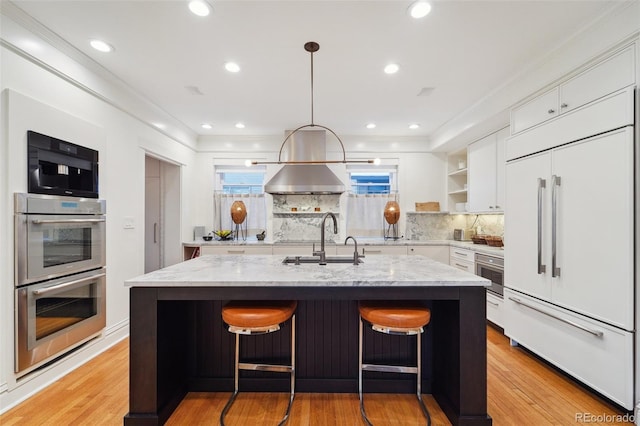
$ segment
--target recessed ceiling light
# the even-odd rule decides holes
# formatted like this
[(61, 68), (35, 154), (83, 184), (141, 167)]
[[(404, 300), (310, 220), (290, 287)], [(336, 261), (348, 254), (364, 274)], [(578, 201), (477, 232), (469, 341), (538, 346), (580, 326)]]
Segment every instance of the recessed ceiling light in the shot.
[(209, 15), (210, 11), (210, 9), (208, 5), (205, 1), (199, 0), (194, 0), (190, 1), (188, 6), (191, 12), (198, 16), (204, 17)]
[(370, 123), (366, 125), (367, 130), (368, 129), (372, 129), (376, 128), (376, 124), (374, 123)]
[(392, 63), (385, 66), (384, 71), (385, 73), (390, 74), (394, 74), (399, 71), (399, 66), (396, 64)]
[(225, 69), (230, 72), (235, 73), (239, 72), (240, 70), (240, 66), (236, 63), (232, 62), (229, 62), (225, 63)]
[(113, 51), (114, 49), (112, 45), (101, 40), (96, 39), (92, 39), (91, 41), (90, 39), (90, 44), (94, 49), (104, 53), (108, 53)]
[(412, 17), (417, 19), (422, 18), (429, 14), (431, 10), (431, 4), (425, 1), (416, 1), (410, 6), (409, 11)]
[(409, 129), (410, 129), (414, 130), (419, 128), (420, 126), (417, 124), (414, 123), (409, 125)]
[(200, 126), (204, 129), (212, 129), (213, 126), (211, 124), (207, 123), (204, 123)]
[(239, 122), (235, 124), (235, 127), (239, 129), (241, 129), (245, 128), (245, 125), (243, 123)]

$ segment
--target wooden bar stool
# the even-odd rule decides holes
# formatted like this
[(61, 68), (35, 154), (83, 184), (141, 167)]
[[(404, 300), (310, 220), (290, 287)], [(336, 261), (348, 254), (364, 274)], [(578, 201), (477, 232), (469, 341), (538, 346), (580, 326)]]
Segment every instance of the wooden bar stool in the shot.
[[(253, 370), (290, 373), (291, 378), (290, 391), (290, 398), (286, 413), (278, 425), (282, 425), (287, 422), (295, 393), (295, 312), (297, 305), (297, 301), (233, 301), (226, 304), (222, 309), (222, 317), (230, 332), (235, 334), (235, 348), (234, 391), (224, 408), (220, 417), (220, 424), (224, 426), (224, 418), (230, 409), (238, 393), (239, 386), (239, 370)], [(258, 364), (252, 363), (241, 363), (239, 359), (240, 348), (239, 343), (241, 335), (252, 335), (270, 333), (280, 330), (280, 325), (291, 318), (291, 365)]]
[[(361, 416), (367, 425), (372, 425), (365, 412), (363, 397), (363, 371), (370, 371), (417, 374), (417, 398), (428, 425), (431, 425), (431, 419), (428, 411), (421, 397), (421, 335), (424, 331), (423, 327), (430, 322), (431, 313), (429, 309), (417, 302), (389, 301), (360, 301), (359, 306), (360, 317), (359, 334), (359, 395)], [(372, 364), (363, 364), (363, 327), (365, 322), (375, 331), (387, 334), (412, 335), (417, 335), (417, 363), (415, 367), (407, 366)]]

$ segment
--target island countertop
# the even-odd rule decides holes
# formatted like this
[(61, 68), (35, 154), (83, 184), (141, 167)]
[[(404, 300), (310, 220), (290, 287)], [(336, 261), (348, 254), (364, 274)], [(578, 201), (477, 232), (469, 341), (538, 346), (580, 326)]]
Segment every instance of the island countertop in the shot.
[(485, 279), (423, 256), (378, 256), (362, 259), (362, 264), (338, 263), (325, 265), (311, 264), (284, 264), (282, 255), (257, 255), (253, 256), (233, 255), (216, 255), (214, 256), (203, 256), (137, 277), (127, 280), (124, 284), (130, 287), (268, 287), (276, 286), (315, 287), (420, 287), (425, 286), (436, 287), (489, 286), (490, 282)]

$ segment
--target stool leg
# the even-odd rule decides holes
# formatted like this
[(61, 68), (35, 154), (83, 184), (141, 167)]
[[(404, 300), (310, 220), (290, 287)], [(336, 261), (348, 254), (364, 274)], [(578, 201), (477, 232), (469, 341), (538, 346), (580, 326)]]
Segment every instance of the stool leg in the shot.
[(238, 394), (239, 390), (239, 342), (240, 338), (239, 334), (235, 334), (235, 357), (234, 380), (234, 391), (230, 398), (227, 402), (221, 413), (220, 418), (220, 425), (224, 426), (224, 418), (230, 409)]
[(423, 413), (427, 420), (427, 425), (430, 426), (431, 424), (431, 420), (430, 415), (422, 399), (421, 394), (421, 377), (422, 379), (421, 370), (421, 333), (418, 333), (417, 336), (417, 398)]
[(362, 369), (363, 361), (363, 323), (362, 318), (360, 318), (359, 327), (359, 380), (358, 384), (359, 392), (360, 410), (362, 418), (367, 426), (373, 426), (366, 414), (364, 406), (363, 393), (363, 367)]
[(289, 403), (287, 409), (283, 418), (277, 426), (282, 426), (287, 422), (295, 395), (295, 313), (291, 319), (291, 369), (290, 398)]

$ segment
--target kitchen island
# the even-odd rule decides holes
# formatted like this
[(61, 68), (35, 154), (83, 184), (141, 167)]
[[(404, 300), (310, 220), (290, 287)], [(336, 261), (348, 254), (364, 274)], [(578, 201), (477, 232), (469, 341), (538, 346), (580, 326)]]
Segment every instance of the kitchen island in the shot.
[[(130, 387), (129, 412), (123, 420), (126, 425), (163, 424), (189, 391), (231, 392), (233, 388), (233, 336), (225, 330), (220, 315), (221, 306), (228, 300), (247, 299), (269, 300), (298, 299), (296, 392), (357, 392), (357, 357), (358, 299), (422, 300), (432, 309), (432, 318), (423, 338), (423, 392), (431, 392), (453, 425), (491, 425), (491, 418), (487, 415), (485, 291), (487, 280), (421, 256), (376, 256), (363, 259), (363, 264), (337, 263), (323, 266), (316, 264), (282, 264), (283, 256), (246, 256), (222, 255), (200, 257), (129, 280), (125, 284), (130, 287)], [(366, 353), (375, 353), (378, 359), (390, 360), (415, 355), (415, 340), (369, 332), (365, 337)], [(414, 376), (385, 374), (382, 378), (372, 374), (365, 384), (365, 391), (395, 393), (414, 392)], [(248, 372), (241, 382), (241, 390), (260, 391), (288, 391), (287, 378), (269, 373)], [(288, 331), (255, 337), (257, 344), (248, 347), (246, 357), (266, 346), (276, 357), (287, 358), (289, 342)]]

